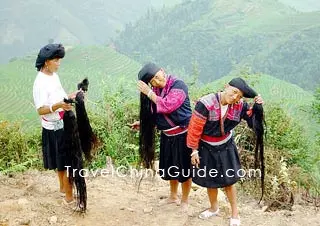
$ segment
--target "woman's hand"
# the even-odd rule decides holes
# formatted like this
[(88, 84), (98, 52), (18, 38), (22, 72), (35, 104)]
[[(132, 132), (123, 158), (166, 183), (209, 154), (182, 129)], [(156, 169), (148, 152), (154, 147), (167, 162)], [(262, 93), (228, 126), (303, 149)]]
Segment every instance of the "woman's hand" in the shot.
[(66, 111), (68, 111), (72, 110), (72, 105), (68, 103), (63, 102), (65, 101), (60, 101), (62, 102), (59, 102), (60, 108), (61, 108)]
[(254, 102), (258, 104), (263, 104), (264, 102), (261, 96), (260, 95), (259, 93), (258, 96), (254, 97)]
[(131, 124), (126, 124), (131, 127), (131, 129), (135, 130), (139, 130), (140, 128), (140, 121), (135, 121), (135, 122)]
[(84, 92), (81, 90), (82, 89), (78, 90), (69, 94), (68, 97), (69, 99), (73, 99), (74, 100), (75, 99), (77, 94), (79, 93), (77, 92)]
[(196, 166), (196, 168), (199, 168), (200, 160), (200, 156), (199, 158), (198, 152), (197, 150), (193, 150), (192, 154), (191, 155), (191, 164)]
[(138, 88), (139, 91), (144, 94), (147, 95), (149, 94), (150, 90), (152, 90), (147, 84), (140, 80), (139, 80), (137, 84)]

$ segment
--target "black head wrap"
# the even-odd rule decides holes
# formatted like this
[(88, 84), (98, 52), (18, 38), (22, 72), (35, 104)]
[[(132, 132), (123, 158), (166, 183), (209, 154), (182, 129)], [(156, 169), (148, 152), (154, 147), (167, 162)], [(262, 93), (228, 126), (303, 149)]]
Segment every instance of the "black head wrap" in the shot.
[(229, 82), (229, 85), (237, 88), (243, 92), (243, 96), (247, 98), (253, 98), (258, 95), (257, 94), (243, 79), (238, 77), (233, 79)]
[(47, 44), (47, 45), (41, 48), (37, 57), (35, 65), (35, 66), (39, 72), (44, 65), (46, 60), (49, 60), (57, 58), (63, 58), (65, 55), (65, 50), (62, 44)]
[(139, 71), (138, 75), (138, 79), (141, 80), (146, 83), (149, 83), (150, 81), (154, 76), (161, 68), (156, 65), (157, 64), (151, 63), (146, 63), (143, 68)]

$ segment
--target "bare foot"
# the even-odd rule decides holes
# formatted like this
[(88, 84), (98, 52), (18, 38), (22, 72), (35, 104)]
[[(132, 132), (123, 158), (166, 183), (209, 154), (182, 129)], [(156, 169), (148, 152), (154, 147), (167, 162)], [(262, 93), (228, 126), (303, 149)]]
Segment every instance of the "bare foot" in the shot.
[(65, 197), (65, 191), (62, 189), (60, 189), (59, 194), (61, 197)]
[(181, 212), (186, 213), (188, 213), (188, 209), (189, 205), (188, 202), (181, 202), (180, 204)]
[(174, 204), (179, 205), (180, 203), (178, 198), (175, 199), (171, 198), (168, 198), (160, 200), (159, 204), (160, 206), (163, 205)]
[(59, 190), (60, 195), (64, 195), (65, 194), (65, 190), (63, 186), (60, 185), (60, 192)]

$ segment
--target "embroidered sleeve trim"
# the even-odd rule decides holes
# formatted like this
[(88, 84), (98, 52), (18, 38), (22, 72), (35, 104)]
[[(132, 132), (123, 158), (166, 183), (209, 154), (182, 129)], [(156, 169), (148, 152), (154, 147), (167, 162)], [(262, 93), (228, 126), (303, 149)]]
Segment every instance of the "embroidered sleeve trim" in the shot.
[(165, 97), (157, 96), (157, 102), (156, 100), (157, 106), (157, 113), (161, 113), (168, 114), (174, 111), (180, 107), (184, 102), (186, 98), (186, 96), (185, 92), (181, 89), (171, 89), (169, 93)]
[(206, 122), (206, 119), (203, 118), (198, 116), (197, 114), (193, 113), (190, 120), (188, 128), (187, 141), (187, 146), (192, 149), (198, 149), (200, 139), (203, 132), (203, 129)]

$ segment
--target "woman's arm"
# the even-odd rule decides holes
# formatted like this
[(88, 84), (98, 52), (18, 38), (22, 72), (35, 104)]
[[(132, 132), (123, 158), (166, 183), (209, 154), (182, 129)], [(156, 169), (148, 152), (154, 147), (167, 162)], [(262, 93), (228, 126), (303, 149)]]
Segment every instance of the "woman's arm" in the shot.
[(165, 97), (157, 96), (147, 84), (141, 81), (138, 82), (138, 89), (144, 94), (153, 102), (157, 105), (157, 113), (169, 114), (179, 108), (184, 102), (187, 96), (187, 88), (185, 84), (181, 81), (180, 80), (175, 83), (175, 84), (170, 90), (168, 94)]
[(50, 106), (44, 106), (37, 109), (39, 115), (43, 115), (52, 113), (56, 111), (57, 109), (61, 108), (66, 111), (68, 111), (72, 109), (72, 105), (64, 102), (62, 101), (60, 102), (59, 102)]
[(194, 112), (193, 112), (189, 123), (187, 135), (187, 146), (193, 150), (197, 150), (199, 145), (199, 141), (200, 141), (203, 131), (203, 129), (206, 123), (209, 112), (205, 106), (204, 104), (199, 101), (196, 105), (195, 108)]

